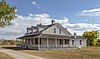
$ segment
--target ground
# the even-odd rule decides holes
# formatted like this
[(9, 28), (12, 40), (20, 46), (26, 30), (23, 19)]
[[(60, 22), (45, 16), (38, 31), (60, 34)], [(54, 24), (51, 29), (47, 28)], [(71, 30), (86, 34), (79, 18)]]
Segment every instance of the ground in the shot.
[(11, 57), (4, 53), (0, 52), (0, 59), (15, 59)]
[(15, 50), (16, 51), (27, 53), (29, 54), (38, 56), (43, 57), (49, 59), (100, 59), (100, 47), (90, 47), (79, 49), (74, 49), (60, 50), (46, 50), (48, 51), (42, 50), (41, 51), (35, 50), (28, 50), (19, 48), (11, 47), (6, 47), (6, 48)]
[(18, 50), (18, 51), (30, 54), (35, 55), (36, 55), (50, 59), (100, 59), (100, 47), (88, 47), (86, 48), (80, 49), (76, 49), (72, 50), (74, 49), (70, 50), (62, 50), (58, 51), (60, 50), (56, 50), (50, 51), (51, 50), (47, 51), (43, 51), (31, 50)]
[[(37, 56), (25, 53), (24, 53), (17, 51), (15, 51), (21, 48), (12, 47), (8, 46), (10, 47), (6, 47), (0, 48), (0, 52), (2, 52), (14, 58), (15, 59), (47, 59), (45, 58), (44, 58)], [(12, 48), (14, 49), (9, 49)], [(14, 50), (15, 48), (16, 50)], [(3, 56), (2, 58), (4, 58)]]

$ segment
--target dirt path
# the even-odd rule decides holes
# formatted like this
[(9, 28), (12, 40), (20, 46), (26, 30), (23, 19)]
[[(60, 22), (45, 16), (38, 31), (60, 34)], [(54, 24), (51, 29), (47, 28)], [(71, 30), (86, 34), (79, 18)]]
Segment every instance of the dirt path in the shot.
[(5, 53), (11, 56), (16, 59), (47, 59), (45, 58), (44, 58), (37, 56), (24, 53), (15, 51), (13, 50), (0, 48), (0, 51)]

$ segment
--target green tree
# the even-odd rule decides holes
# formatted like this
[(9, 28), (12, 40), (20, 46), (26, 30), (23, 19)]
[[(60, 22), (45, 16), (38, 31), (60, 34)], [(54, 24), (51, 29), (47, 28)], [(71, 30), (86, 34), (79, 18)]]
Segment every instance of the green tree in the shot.
[(2, 0), (0, 3), (0, 27), (3, 27), (7, 25), (10, 25), (12, 20), (16, 17), (15, 14), (16, 7), (14, 6), (10, 7), (9, 3), (8, 5), (6, 1), (7, 0)]
[(87, 45), (90, 46), (95, 46), (96, 44), (96, 43), (98, 36), (98, 31), (86, 31), (85, 33), (84, 31), (83, 37), (87, 39)]

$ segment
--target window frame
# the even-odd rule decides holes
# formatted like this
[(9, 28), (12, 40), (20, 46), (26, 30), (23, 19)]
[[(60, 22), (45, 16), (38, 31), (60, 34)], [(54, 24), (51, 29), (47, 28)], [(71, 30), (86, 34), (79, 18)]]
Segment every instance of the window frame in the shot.
[(59, 30), (59, 34), (61, 34), (62, 33), (60, 28)]
[(63, 44), (63, 40), (61, 38), (60, 40), (60, 45), (62, 45)]
[(54, 33), (56, 33), (56, 28), (54, 28)]
[(74, 40), (72, 40), (72, 45), (74, 45)]
[(65, 39), (65, 44), (69, 44), (69, 39)]
[(82, 45), (82, 40), (80, 40), (80, 45)]

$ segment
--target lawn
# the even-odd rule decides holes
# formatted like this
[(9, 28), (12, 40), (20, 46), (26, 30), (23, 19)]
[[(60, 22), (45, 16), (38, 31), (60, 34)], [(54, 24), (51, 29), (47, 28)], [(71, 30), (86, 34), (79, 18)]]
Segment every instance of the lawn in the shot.
[(4, 53), (0, 52), (0, 59), (15, 59), (9, 56)]
[(88, 47), (86, 48), (78, 49), (64, 50), (51, 50), (45, 51), (41, 50), (43, 51), (33, 50), (18, 50), (18, 51), (30, 54), (39, 56), (44, 57), (50, 59), (100, 59), (100, 47)]

